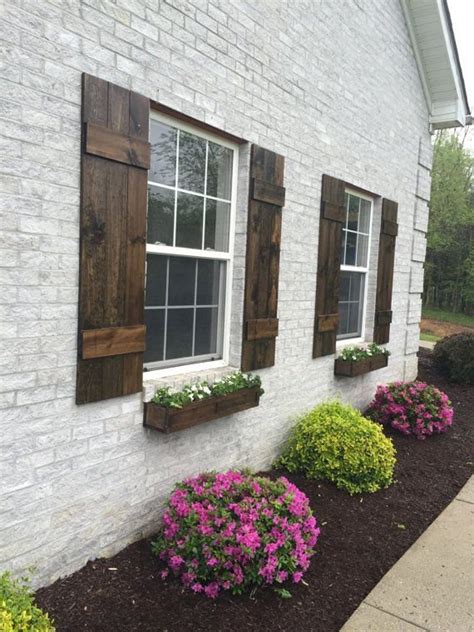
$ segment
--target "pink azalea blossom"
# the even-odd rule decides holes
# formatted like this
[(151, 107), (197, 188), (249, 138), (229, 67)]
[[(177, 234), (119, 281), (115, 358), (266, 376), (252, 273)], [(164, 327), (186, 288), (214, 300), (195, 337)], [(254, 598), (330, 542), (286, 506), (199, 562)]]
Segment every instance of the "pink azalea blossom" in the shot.
[(289, 580), (299, 582), (308, 567), (320, 534), (316, 519), (312, 514), (307, 497), (284, 476), (275, 481), (232, 471), (216, 474), (201, 474), (180, 483), (172, 494), (163, 518), (162, 536), (153, 545), (155, 551), (168, 567), (161, 575), (165, 578), (170, 568), (185, 587), (212, 599), (217, 598), (221, 589), (238, 592), (260, 585), (269, 586)]

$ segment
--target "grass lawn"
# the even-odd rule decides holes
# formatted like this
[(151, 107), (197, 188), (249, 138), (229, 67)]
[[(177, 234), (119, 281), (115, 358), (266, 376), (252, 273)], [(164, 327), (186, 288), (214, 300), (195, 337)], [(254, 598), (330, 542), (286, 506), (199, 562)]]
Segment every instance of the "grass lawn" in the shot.
[(436, 308), (423, 308), (422, 314), (422, 318), (433, 320), (448, 322), (462, 326), (474, 328), (474, 317), (465, 314), (446, 311)]
[(440, 338), (442, 337), (429, 333), (425, 332), (421, 332), (420, 336), (420, 340), (431, 342), (436, 342), (442, 339)]

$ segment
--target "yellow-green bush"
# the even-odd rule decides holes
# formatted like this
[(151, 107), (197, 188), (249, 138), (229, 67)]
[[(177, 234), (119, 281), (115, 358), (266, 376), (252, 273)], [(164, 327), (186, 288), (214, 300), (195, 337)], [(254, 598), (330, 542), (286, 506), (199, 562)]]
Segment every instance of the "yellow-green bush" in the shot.
[(0, 632), (55, 632), (55, 629), (47, 614), (35, 605), (33, 595), (25, 579), (21, 580), (13, 579), (7, 571), (0, 574)]
[(384, 435), (381, 426), (363, 417), (361, 413), (352, 407), (335, 401), (319, 405), (299, 419), (294, 429), (287, 446), (276, 465), (285, 468), (289, 471), (303, 473), (309, 478), (328, 480), (345, 489), (351, 494), (361, 492), (374, 492), (389, 485), (392, 481), (395, 462), (395, 449), (391, 440)]

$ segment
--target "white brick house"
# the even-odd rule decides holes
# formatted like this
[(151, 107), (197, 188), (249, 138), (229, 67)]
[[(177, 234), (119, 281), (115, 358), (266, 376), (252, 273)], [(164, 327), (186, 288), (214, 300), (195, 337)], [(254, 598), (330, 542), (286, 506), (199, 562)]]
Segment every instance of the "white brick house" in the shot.
[[(4, 0), (0, 5), (1, 294), (0, 458), (0, 569), (22, 570), (34, 564), (38, 586), (80, 568), (90, 558), (110, 554), (155, 529), (162, 505), (174, 482), (199, 470), (235, 467), (268, 468), (299, 413), (329, 397), (339, 396), (358, 407), (366, 406), (378, 382), (415, 377), (430, 180), (432, 128), (469, 124), (470, 116), (446, 4), (441, 0), (260, 0)], [(276, 314), (252, 315), (244, 305), (253, 273), (247, 245), (252, 143), (266, 150), (266, 157), (284, 156), (284, 182), (269, 182), (285, 192), (276, 276), (269, 273), (268, 294), (276, 281), (278, 336), (250, 342), (250, 356), (262, 344), (264, 360), (249, 363), (262, 378), (265, 394), (256, 408), (168, 435), (143, 427), (143, 406), (159, 384), (179, 385), (241, 367), (247, 321), (267, 318), (276, 328)], [(116, 316), (138, 287), (122, 288), (116, 266), (126, 266), (120, 238), (103, 253), (103, 268), (119, 278), (112, 290), (90, 282), (100, 271), (90, 248), (118, 229), (115, 223), (86, 225), (100, 196), (103, 211), (113, 218), (125, 201), (118, 185), (88, 175), (87, 160), (110, 162), (110, 178), (124, 177), (129, 212), (142, 207), (149, 181), (147, 245), (137, 232), (134, 264), (148, 252), (146, 304), (137, 318), (148, 325), (143, 379), (141, 353), (134, 353), (128, 370), (122, 353), (107, 361), (82, 356), (83, 330), (136, 324)], [(318, 243), (322, 222), (323, 176), (330, 176), (345, 196), (338, 211), (345, 214), (338, 230), (344, 241), (340, 294), (332, 294), (340, 318), (317, 305)], [(334, 376), (335, 349), (353, 340), (372, 341), (378, 312), (393, 312), (384, 325), (391, 355), (388, 367), (353, 379)], [(92, 146), (106, 127), (109, 141), (133, 137), (138, 154), (148, 137), (148, 126), (123, 116), (120, 100), (150, 108), (151, 169), (101, 157)], [(379, 246), (385, 200), (398, 207), (391, 306), (377, 307)], [(104, 322), (80, 327), (88, 317), (79, 296), (79, 278), (91, 311), (101, 306)], [(76, 371), (83, 381), (95, 375), (77, 405)], [(114, 391), (114, 366), (120, 368), (124, 396)], [(140, 389), (125, 386), (132, 371), (135, 384), (140, 371)], [(108, 95), (103, 108), (95, 107), (102, 88)], [(129, 173), (135, 174), (140, 183), (133, 189)]]

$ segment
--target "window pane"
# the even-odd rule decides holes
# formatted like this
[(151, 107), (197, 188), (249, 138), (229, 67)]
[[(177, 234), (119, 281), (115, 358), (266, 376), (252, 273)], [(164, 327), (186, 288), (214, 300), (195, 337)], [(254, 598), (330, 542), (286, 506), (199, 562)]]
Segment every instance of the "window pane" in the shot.
[(155, 362), (163, 360), (164, 323), (165, 313), (165, 309), (145, 309), (145, 323), (147, 328), (146, 335), (146, 350), (144, 354), (144, 362)]
[(368, 236), (360, 234), (359, 233), (357, 243), (357, 257), (356, 266), (367, 267), (368, 263)]
[(349, 310), (348, 323), (348, 333), (352, 333), (355, 338), (361, 335), (362, 308), (362, 302), (356, 303), (348, 303)]
[(206, 140), (202, 138), (186, 132), (180, 131), (179, 146), (179, 160), (178, 183), (179, 188), (201, 193), (205, 192), (204, 191), (205, 165), (206, 161)]
[(197, 305), (217, 305), (219, 298), (219, 286), (221, 265), (225, 265), (217, 261), (207, 260), (200, 260), (198, 264)]
[(165, 304), (166, 290), (166, 274), (167, 258), (162, 256), (151, 254), (147, 254), (146, 281), (146, 306), (160, 306)]
[(195, 355), (200, 355), (214, 353), (216, 352), (218, 316), (218, 312), (217, 308), (198, 308), (196, 312), (196, 322), (195, 345)]
[(175, 185), (176, 162), (177, 130), (165, 124), (152, 119), (150, 129), (151, 157), (151, 161), (149, 173), (149, 180), (162, 184), (173, 186)]
[(166, 354), (166, 359), (173, 359), (183, 357), (188, 357), (192, 355), (193, 322), (194, 316), (194, 308), (188, 308), (186, 309), (172, 309), (168, 310)]
[(168, 305), (193, 305), (194, 301), (195, 289), (196, 259), (185, 257), (169, 257), (169, 277), (168, 300)]
[(204, 198), (184, 193), (178, 193), (177, 206), (176, 246), (202, 249), (202, 236), (203, 208)]
[(353, 272), (347, 272), (350, 282), (349, 299), (347, 300), (354, 301), (360, 301), (362, 296), (364, 284), (364, 280), (365, 276), (363, 273)]
[(348, 224), (347, 229), (357, 231), (358, 229), (359, 208), (359, 204), (360, 198), (349, 194), (348, 220)]
[(174, 191), (153, 186), (149, 186), (148, 195), (147, 239), (147, 243), (158, 244), (172, 245), (173, 241), (174, 200), (175, 196)]
[(339, 297), (340, 301), (348, 301), (349, 299), (350, 275), (351, 274), (347, 272), (341, 271), (340, 276), (340, 286)]
[(346, 231), (342, 230), (341, 248), (340, 255), (340, 264), (343, 265), (345, 264), (345, 258), (346, 238)]
[(370, 217), (371, 203), (367, 200), (361, 198), (361, 204), (359, 220), (359, 231), (365, 233), (369, 234), (370, 222)]
[(205, 239), (205, 248), (226, 252), (229, 247), (230, 209), (230, 203), (228, 203), (207, 199), (206, 202), (206, 216)]
[(224, 199), (230, 200), (231, 195), (232, 175), (232, 150), (212, 142), (209, 142), (208, 155), (207, 186), (207, 195)]
[(348, 303), (339, 303), (339, 325), (338, 334), (342, 336), (348, 333)]
[(356, 259), (356, 253), (357, 233), (346, 232), (346, 246), (345, 265), (355, 265)]

